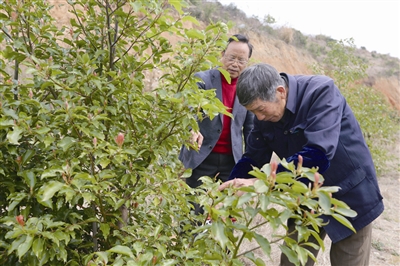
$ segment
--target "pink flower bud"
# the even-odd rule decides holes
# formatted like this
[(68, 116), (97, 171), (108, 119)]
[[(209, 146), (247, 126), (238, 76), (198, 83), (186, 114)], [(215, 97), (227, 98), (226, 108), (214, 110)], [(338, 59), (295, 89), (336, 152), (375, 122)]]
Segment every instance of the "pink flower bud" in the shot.
[(93, 144), (96, 148), (97, 144), (97, 139), (95, 136), (93, 139)]
[(33, 97), (33, 93), (31, 89), (30, 88), (29, 94), (29, 98), (32, 99)]
[(122, 147), (122, 145), (124, 141), (124, 135), (123, 133), (119, 133), (115, 138), (115, 140), (118, 146), (121, 147)]
[(314, 186), (315, 188), (319, 188), (320, 187), (319, 180), (320, 178), (318, 173), (316, 172), (314, 175), (315, 181), (314, 182)]
[(17, 13), (13, 11), (12, 13), (11, 11), (11, 21), (16, 21), (18, 17), (18, 14)]
[(18, 223), (22, 226), (26, 225), (25, 224), (24, 220), (24, 216), (23, 215), (20, 215), (16, 216), (16, 219)]

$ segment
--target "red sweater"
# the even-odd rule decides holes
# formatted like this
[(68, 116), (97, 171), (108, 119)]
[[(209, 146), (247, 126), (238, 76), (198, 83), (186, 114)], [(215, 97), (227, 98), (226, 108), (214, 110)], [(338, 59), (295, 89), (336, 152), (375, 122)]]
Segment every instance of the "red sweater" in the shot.
[[(230, 129), (231, 122), (231, 118), (225, 115), (223, 116), (222, 131), (220, 137), (215, 146), (213, 152), (224, 154), (232, 154), (231, 132)], [(228, 108), (227, 111), (231, 113), (233, 108), (236, 92), (236, 85), (238, 78), (232, 79), (230, 85), (225, 78), (221, 73), (222, 87), (222, 101), (224, 105)]]

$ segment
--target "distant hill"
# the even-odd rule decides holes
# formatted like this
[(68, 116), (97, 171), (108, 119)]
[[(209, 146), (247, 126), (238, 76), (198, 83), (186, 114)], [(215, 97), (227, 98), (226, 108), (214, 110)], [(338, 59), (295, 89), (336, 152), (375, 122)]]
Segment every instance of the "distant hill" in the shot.
[[(324, 56), (323, 52), (328, 42), (332, 38), (322, 35), (314, 36), (304, 35), (297, 29), (284, 27), (274, 28), (268, 22), (261, 22), (259, 18), (252, 17), (248, 18), (244, 12), (233, 5), (224, 6), (216, 1), (190, 0), (191, 5), (185, 10), (201, 22), (204, 28), (209, 21), (221, 21), (234, 24), (231, 30), (231, 34), (240, 33), (247, 35), (250, 39), (254, 46), (254, 51), (250, 63), (263, 62), (273, 65), (280, 71), (292, 74), (313, 74), (312, 70), (310, 66), (315, 63), (322, 62)], [(362, 82), (366, 85), (370, 86), (384, 94), (390, 104), (400, 111), (400, 59), (387, 55), (379, 54), (374, 51), (368, 51), (363, 48), (357, 50), (357, 55), (370, 65), (367, 71), (368, 75)], [(60, 25), (68, 24), (71, 16), (68, 12), (69, 7), (65, 0), (49, 0), (54, 6), (51, 12)], [(172, 35), (167, 37), (174, 43)]]
[[(233, 5), (225, 6), (216, 1), (191, 0), (191, 5), (187, 10), (199, 20), (206, 24), (210, 21), (221, 21), (234, 23), (231, 33), (241, 33), (249, 36), (254, 47), (252, 62), (264, 62), (275, 66), (280, 71), (292, 74), (313, 74), (312, 70), (310, 66), (314, 63), (321, 63), (324, 57), (323, 52), (331, 38), (323, 35), (312, 36), (303, 34), (297, 29), (285, 27), (273, 28), (272, 24), (255, 17), (247, 17), (245, 13)], [(367, 71), (368, 77), (361, 81), (364, 84), (371, 87), (384, 94), (390, 104), (395, 108), (400, 111), (400, 59), (372, 51), (368, 51), (363, 47), (356, 51), (357, 55), (370, 66)]]

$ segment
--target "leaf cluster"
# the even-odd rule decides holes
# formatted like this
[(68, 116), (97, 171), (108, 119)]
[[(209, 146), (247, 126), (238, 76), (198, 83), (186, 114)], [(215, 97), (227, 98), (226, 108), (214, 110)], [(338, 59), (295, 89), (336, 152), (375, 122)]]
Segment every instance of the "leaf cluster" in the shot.
[[(273, 245), (277, 245), (294, 265), (304, 265), (309, 257), (315, 261), (316, 257), (306, 248), (324, 249), (324, 243), (318, 234), (322, 226), (326, 225), (328, 216), (332, 217), (350, 229), (355, 231), (347, 217), (354, 217), (358, 214), (349, 208), (347, 204), (335, 198), (333, 194), (341, 188), (333, 186), (323, 186), (323, 176), (318, 173), (316, 168), (307, 168), (300, 165), (295, 167), (293, 163), (287, 163), (284, 159), (281, 164), (288, 170), (277, 174), (271, 174), (271, 164), (266, 164), (261, 169), (255, 168), (249, 173), (256, 178), (254, 185), (240, 188), (231, 187), (224, 191), (218, 191), (214, 182), (207, 178), (202, 178), (209, 190), (202, 198), (205, 209), (213, 224), (204, 226), (210, 236), (217, 241), (220, 246), (230, 251), (222, 260), (227, 262), (226, 265), (242, 265), (243, 260), (250, 260), (256, 265), (267, 265), (265, 262), (255, 256), (254, 251), (260, 249), (269, 257)], [(296, 231), (287, 233), (287, 222), (291, 218), (296, 225)], [(268, 224), (272, 230), (266, 234), (260, 233), (258, 229)], [(245, 241), (254, 241), (257, 245), (250, 249), (244, 245)], [(314, 237), (318, 241), (318, 245), (309, 242), (310, 237)], [(299, 234), (296, 240), (291, 235), (295, 233)], [(238, 191), (242, 196), (237, 196)]]

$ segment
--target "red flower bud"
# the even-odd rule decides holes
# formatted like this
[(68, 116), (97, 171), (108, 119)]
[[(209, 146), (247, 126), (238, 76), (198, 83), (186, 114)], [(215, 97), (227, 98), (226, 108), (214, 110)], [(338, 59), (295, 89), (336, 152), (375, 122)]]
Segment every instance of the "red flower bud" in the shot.
[(18, 223), (22, 226), (26, 225), (25, 224), (23, 215), (20, 215), (16, 216), (16, 219)]
[(118, 146), (121, 147), (122, 147), (122, 145), (124, 141), (124, 135), (123, 133), (119, 133), (115, 138), (115, 140)]
[(152, 259), (152, 263), (154, 266), (157, 262), (157, 257), (155, 256), (154, 255)]

